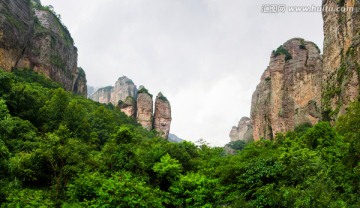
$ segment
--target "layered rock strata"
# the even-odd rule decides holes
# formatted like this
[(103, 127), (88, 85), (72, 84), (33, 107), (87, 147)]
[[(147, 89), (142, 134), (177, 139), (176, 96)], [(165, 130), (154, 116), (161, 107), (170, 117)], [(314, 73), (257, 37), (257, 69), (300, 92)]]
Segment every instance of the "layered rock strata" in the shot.
[(137, 117), (136, 115), (137, 120), (145, 129), (149, 130), (149, 131), (153, 129), (153, 104), (152, 95), (145, 91), (140, 90), (137, 99)]
[(67, 90), (86, 96), (86, 82), (85, 73), (78, 68), (77, 63), (78, 54), (72, 38), (68, 30), (62, 23), (51, 7), (45, 7), (41, 5), (39, 1), (31, 0), (0, 0), (0, 67), (10, 72), (13, 68), (22, 68), (31, 69), (45, 75), (54, 81), (58, 82)]
[(313, 43), (299, 38), (289, 40), (272, 53), (270, 63), (268, 67), (262, 75), (261, 80), (254, 93), (252, 99), (251, 116), (254, 140), (258, 140), (261, 138), (271, 139), (275, 137), (276, 133), (292, 130), (297, 126), (303, 123), (307, 123), (316, 124), (321, 118), (321, 110), (322, 80), (323, 73), (322, 66), (322, 59), (319, 48)]
[(94, 94), (90, 96), (90, 99), (102, 103), (111, 103), (119, 108), (123, 112), (128, 116), (135, 118), (144, 128), (150, 131), (154, 129), (159, 132), (162, 137), (168, 138), (171, 124), (171, 107), (169, 102), (160, 92), (157, 96), (155, 102), (155, 111), (154, 106), (153, 97), (145, 87), (141, 86), (137, 89), (133, 81), (124, 76), (119, 78), (114, 87), (112, 86), (107, 87), (98, 89)]
[[(339, 116), (344, 114), (350, 103), (354, 101), (359, 97), (360, 67), (360, 24), (359, 1), (351, 0), (337, 1), (339, 0), (323, 0), (323, 6), (327, 8), (327, 11), (323, 11), (324, 28), (324, 64), (323, 105), (324, 119), (329, 120), (336, 120)], [(329, 10), (337, 11), (339, 7), (341, 12), (332, 12)]]
[(172, 119), (171, 114), (171, 107), (169, 102), (165, 96), (164, 97), (162, 93), (159, 93), (156, 98), (155, 103), (154, 123), (154, 127), (163, 137), (168, 138)]

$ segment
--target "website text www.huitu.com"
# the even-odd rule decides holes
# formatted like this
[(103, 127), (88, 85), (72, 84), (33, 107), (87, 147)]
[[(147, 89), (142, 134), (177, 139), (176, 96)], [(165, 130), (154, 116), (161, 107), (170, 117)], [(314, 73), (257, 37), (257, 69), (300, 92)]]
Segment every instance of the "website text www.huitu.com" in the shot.
[(298, 13), (305, 12), (303, 13), (310, 12), (333, 12), (340, 13), (355, 12), (359, 12), (360, 8), (354, 7), (338, 7), (318, 6), (314, 5), (302, 6), (291, 6), (284, 4), (263, 4), (261, 8), (261, 12), (264, 13)]

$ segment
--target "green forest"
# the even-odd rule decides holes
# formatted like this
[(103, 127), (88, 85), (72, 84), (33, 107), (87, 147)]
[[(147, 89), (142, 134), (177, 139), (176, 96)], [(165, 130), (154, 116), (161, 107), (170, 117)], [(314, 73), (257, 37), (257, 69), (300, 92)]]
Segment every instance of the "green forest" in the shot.
[(321, 122), (315, 126), (304, 124), (299, 126), (292, 132), (277, 135), (273, 141), (262, 140), (245, 144), (240, 142), (229, 144), (237, 150), (235, 154), (227, 154), (224, 148), (209, 147), (204, 140), (198, 144), (187, 142), (171, 143), (158, 136), (156, 132), (145, 131), (134, 119), (128, 117), (112, 105), (103, 105), (65, 91), (57, 84), (29, 70), (17, 70), (11, 73), (0, 70), (0, 207), (66, 207), (198, 207), (355, 207), (360, 207), (360, 103), (355, 103), (348, 109), (348, 113), (334, 122)]

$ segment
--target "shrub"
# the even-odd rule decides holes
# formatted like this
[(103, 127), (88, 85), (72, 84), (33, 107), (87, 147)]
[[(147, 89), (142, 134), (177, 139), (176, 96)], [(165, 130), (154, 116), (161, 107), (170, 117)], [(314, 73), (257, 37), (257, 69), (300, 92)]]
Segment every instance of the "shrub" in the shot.
[(292, 59), (292, 57), (290, 53), (289, 53), (287, 49), (286, 50), (283, 46), (279, 46), (281, 47), (278, 47), (276, 51), (273, 51), (274, 57), (276, 57), (280, 55), (285, 55), (285, 61), (289, 61), (288, 60)]

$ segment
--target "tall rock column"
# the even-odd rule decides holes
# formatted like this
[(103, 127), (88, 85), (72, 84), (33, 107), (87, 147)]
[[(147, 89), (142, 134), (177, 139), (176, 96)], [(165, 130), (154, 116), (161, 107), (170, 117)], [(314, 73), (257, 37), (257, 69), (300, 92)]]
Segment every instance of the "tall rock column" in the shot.
[(294, 38), (285, 43), (272, 53), (269, 66), (265, 71), (257, 88), (253, 95), (252, 100), (251, 118), (253, 127), (253, 136), (255, 141), (261, 138), (272, 139), (279, 132), (284, 132), (292, 130), (297, 126), (303, 123), (309, 123), (316, 124), (321, 118), (321, 108), (322, 72), (322, 60), (320, 51), (314, 43), (298, 38)]
[(147, 89), (141, 86), (139, 89), (138, 93), (137, 102), (137, 115), (136, 117), (138, 122), (146, 129), (150, 131), (153, 127), (153, 103), (152, 96), (148, 91)]
[[(360, 2), (353, 0), (345, 0), (341, 1), (337, 0), (323, 0), (323, 6), (328, 9), (323, 11), (324, 28), (324, 64), (323, 68), (324, 72), (323, 93), (323, 105), (324, 119), (331, 120), (335, 120), (341, 115), (345, 113), (349, 104), (357, 99), (359, 95), (360, 71), (360, 15), (359, 11)], [(341, 12), (331, 12), (330, 10), (336, 11), (340, 7), (342, 8)]]
[(166, 97), (163, 96), (162, 93), (159, 93), (156, 98), (155, 103), (154, 125), (155, 130), (157, 130), (164, 138), (168, 138), (170, 130), (171, 120), (172, 122), (171, 111), (171, 107), (169, 102)]

